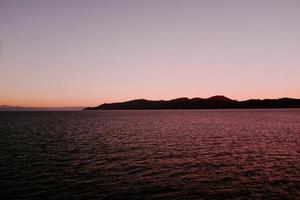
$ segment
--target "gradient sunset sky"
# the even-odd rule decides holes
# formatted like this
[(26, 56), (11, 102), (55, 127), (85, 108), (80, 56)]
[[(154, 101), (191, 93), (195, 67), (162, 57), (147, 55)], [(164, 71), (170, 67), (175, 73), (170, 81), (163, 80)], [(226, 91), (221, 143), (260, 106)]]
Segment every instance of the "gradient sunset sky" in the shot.
[(244, 0), (205, 1), (181, 0), (67, 0), (0, 0), (0, 104), (27, 106), (95, 106), (105, 102), (114, 102), (139, 98), (154, 99), (170, 99), (180, 97), (208, 97), (221, 94), (234, 99), (292, 97), (300, 99), (300, 0)]

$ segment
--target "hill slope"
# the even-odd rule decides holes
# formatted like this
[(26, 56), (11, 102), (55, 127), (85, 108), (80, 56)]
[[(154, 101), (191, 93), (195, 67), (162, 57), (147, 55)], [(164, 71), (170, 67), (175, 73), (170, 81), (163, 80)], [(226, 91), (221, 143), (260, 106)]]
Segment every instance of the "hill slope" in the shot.
[(266, 99), (262, 100), (258, 99), (254, 99), (243, 101), (233, 100), (224, 96), (214, 96), (206, 99), (198, 98), (191, 98), (193, 99), (185, 98), (179, 98), (167, 101), (163, 100), (159, 100), (155, 101), (151, 100), (139, 99), (130, 101), (115, 103), (107, 103), (100, 105), (96, 107), (88, 107), (83, 110), (128, 110), (135, 109), (133, 110), (150, 109), (238, 109), (269, 108), (300, 108), (300, 99), (285, 98), (275, 99)]

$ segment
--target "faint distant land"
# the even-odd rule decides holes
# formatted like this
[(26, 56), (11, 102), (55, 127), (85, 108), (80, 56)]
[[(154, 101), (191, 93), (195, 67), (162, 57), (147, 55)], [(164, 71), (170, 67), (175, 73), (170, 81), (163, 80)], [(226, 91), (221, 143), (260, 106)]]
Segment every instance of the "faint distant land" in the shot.
[(94, 107), (88, 107), (83, 110), (131, 110), (154, 109), (252, 109), (265, 108), (263, 109), (272, 108), (300, 108), (300, 99), (287, 98), (273, 99), (262, 99), (264, 100), (257, 99), (253, 99), (242, 101), (233, 100), (224, 96), (215, 96), (208, 98), (194, 98), (190, 99), (185, 97), (171, 100), (157, 100), (155, 101), (151, 100), (139, 99), (130, 101), (115, 103), (105, 103), (101, 105)]
[(16, 106), (4, 105), (0, 105), (0, 111), (68, 111), (77, 110), (81, 110), (84, 108), (82, 107), (26, 107)]

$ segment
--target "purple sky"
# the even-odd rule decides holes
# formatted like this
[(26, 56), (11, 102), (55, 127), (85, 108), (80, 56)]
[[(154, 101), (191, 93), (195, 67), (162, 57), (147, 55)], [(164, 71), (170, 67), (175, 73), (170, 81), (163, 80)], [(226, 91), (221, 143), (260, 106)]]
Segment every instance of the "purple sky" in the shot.
[(0, 104), (27, 106), (94, 106), (104, 102), (113, 102), (138, 98), (157, 99), (168, 99), (185, 96), (190, 97), (208, 97), (219, 93), (235, 99), (293, 97), (300, 99), (300, 0), (270, 0), (228, 1), (150, 0), (120, 1), (82, 0), (38, 0), (32, 1), (0, 0)]

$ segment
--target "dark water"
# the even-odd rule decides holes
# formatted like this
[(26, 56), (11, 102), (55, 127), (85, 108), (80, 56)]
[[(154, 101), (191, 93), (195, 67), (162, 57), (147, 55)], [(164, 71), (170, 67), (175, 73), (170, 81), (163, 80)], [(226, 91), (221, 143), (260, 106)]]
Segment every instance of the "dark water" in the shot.
[(300, 199), (300, 110), (202, 110), (198, 111), (111, 111), (71, 112), (0, 112), (0, 187), (1, 199), (220, 199), (224, 198), (233, 199)]

